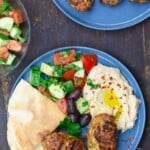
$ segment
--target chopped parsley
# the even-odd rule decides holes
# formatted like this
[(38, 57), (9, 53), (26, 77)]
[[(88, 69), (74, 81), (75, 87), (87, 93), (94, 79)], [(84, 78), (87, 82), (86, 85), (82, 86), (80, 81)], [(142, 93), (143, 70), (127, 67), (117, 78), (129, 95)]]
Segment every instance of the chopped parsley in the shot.
[(0, 14), (4, 14), (2, 15), (7, 14), (8, 14), (8, 11), (9, 13), (12, 9), (12, 8), (11, 4), (7, 1), (9, 0), (2, 0), (4, 1), (0, 3)]
[(70, 117), (65, 117), (65, 119), (64, 120), (60, 122), (59, 127), (59, 128), (64, 129), (65, 129), (68, 134), (74, 136), (79, 137), (81, 134), (81, 128), (79, 124), (78, 123), (74, 123), (72, 122)]
[(94, 84), (91, 79), (88, 79), (87, 81), (87, 85), (94, 89), (97, 89), (98, 88), (98, 84)]

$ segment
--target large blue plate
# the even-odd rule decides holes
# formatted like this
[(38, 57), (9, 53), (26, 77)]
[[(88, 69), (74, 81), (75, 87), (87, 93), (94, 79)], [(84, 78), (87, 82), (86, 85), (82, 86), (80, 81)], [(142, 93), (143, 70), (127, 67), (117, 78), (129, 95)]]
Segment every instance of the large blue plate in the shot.
[(143, 4), (137, 4), (129, 2), (129, 0), (121, 0), (123, 1), (119, 4), (115, 6), (111, 7), (103, 4), (98, 1), (100, 0), (95, 0), (92, 9), (86, 12), (79, 12), (72, 8), (68, 2), (67, 1), (69, 0), (53, 0), (53, 1), (60, 10), (67, 16), (74, 21), (84, 26), (95, 29), (104, 30), (113, 30), (125, 28), (132, 26), (140, 22), (149, 17), (150, 17), (150, 2)]
[(18, 78), (14, 86), (12, 91), (13, 91), (16, 85), (22, 78), (26, 80), (27, 82), (29, 79), (29, 74), (31, 66), (36, 65), (40, 65), (42, 61), (43, 62), (48, 62), (52, 61), (53, 54), (56, 52), (62, 51), (63, 50), (75, 48), (78, 52), (87, 53), (92, 53), (97, 54), (98, 58), (98, 61), (103, 64), (106, 65), (119, 68), (121, 72), (128, 81), (131, 86), (133, 87), (134, 93), (140, 100), (141, 102), (139, 108), (138, 115), (134, 128), (131, 129), (123, 133), (119, 133), (118, 139), (118, 143), (117, 149), (120, 150), (128, 150), (126, 149), (134, 150), (137, 148), (138, 144), (139, 143), (143, 133), (145, 122), (145, 106), (143, 96), (141, 91), (137, 82), (133, 76), (125, 66), (120, 62), (113, 57), (109, 55), (102, 51), (91, 48), (75, 46), (71, 46), (73, 47), (65, 47), (52, 50), (51, 50), (33, 61), (22, 73)]

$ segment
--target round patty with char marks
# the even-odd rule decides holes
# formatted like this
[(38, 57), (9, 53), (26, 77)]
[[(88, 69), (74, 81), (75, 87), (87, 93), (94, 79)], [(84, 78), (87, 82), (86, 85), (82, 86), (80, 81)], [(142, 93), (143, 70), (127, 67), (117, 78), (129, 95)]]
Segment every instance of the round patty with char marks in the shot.
[(91, 8), (93, 1), (94, 0), (68, 0), (71, 6), (79, 11), (85, 11)]
[(116, 146), (117, 140), (116, 142), (117, 136), (117, 125), (116, 125), (114, 117), (107, 114), (102, 114), (98, 115), (92, 120), (88, 134), (88, 150), (116, 150)]

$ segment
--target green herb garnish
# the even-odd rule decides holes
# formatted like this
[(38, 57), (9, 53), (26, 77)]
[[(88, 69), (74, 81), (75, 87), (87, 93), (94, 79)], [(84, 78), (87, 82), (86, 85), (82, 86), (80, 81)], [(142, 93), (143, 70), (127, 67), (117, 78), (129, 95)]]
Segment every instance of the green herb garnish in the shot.
[(79, 124), (77, 123), (73, 123), (70, 118), (71, 117), (66, 117), (62, 122), (61, 120), (59, 127), (66, 130), (66, 132), (70, 135), (78, 137), (81, 135), (81, 128)]
[(98, 88), (98, 84), (94, 84), (91, 79), (88, 79), (87, 81), (87, 85), (94, 89), (97, 89)]
[(0, 14), (5, 15), (3, 14), (8, 14), (12, 9), (12, 7), (8, 0), (2, 0), (4, 1), (0, 3)]

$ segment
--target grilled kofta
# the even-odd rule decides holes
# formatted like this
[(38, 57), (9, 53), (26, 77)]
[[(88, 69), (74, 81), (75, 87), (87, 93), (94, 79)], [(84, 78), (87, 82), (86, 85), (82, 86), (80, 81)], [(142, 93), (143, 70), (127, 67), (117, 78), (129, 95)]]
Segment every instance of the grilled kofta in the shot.
[(71, 6), (79, 11), (86, 11), (90, 9), (92, 5), (93, 1), (94, 0), (68, 0)]
[(130, 2), (139, 3), (143, 3), (150, 2), (150, 0), (130, 0)]
[(98, 115), (92, 120), (88, 134), (88, 138), (87, 136), (88, 142), (88, 150), (116, 150), (116, 146), (117, 130), (117, 125), (116, 125), (114, 117), (107, 114), (101, 114), (99, 115)]
[(44, 148), (44, 150), (85, 150), (84, 145), (82, 141), (82, 140), (72, 136), (66, 134), (62, 132), (54, 132), (50, 134), (45, 136), (43, 139), (42, 144)]
[(118, 4), (118, 2), (119, 4), (121, 0), (101, 0), (99, 1), (110, 6), (114, 6)]

